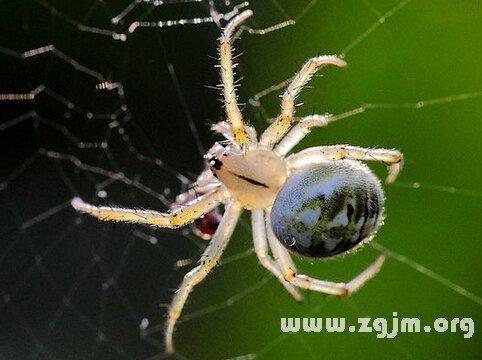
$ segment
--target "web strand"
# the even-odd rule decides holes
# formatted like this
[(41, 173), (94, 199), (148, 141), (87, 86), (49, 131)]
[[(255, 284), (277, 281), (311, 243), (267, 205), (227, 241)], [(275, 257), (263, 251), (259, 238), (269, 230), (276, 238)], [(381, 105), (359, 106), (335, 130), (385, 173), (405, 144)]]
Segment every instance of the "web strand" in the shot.
[(374, 248), (385, 253), (390, 257), (406, 265), (420, 273), (438, 282), (444, 286), (450, 289), (472, 301), (478, 304), (478, 305), (482, 305), (482, 298), (474, 294), (468, 290), (454, 283), (442, 276), (436, 273), (415, 261), (405, 256), (388, 249), (377, 242), (373, 241), (369, 244)]

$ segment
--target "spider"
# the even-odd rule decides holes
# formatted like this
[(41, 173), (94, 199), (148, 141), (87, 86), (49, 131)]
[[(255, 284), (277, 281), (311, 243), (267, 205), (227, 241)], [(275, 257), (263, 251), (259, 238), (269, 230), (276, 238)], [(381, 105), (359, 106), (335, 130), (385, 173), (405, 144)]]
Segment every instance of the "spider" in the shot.
[(312, 115), (299, 119), (295, 118), (295, 99), (306, 84), (319, 69), (328, 65), (344, 67), (346, 62), (337, 56), (320, 56), (309, 59), (292, 79), (281, 98), (281, 113), (258, 139), (254, 128), (246, 124), (237, 102), (234, 80), (232, 45), (236, 32), (244, 21), (254, 13), (250, 10), (245, 10), (231, 20), (223, 30), (220, 38), (219, 51), (223, 98), (227, 120), (214, 125), (213, 129), (228, 140), (215, 143), (205, 155), (207, 167), (194, 184), (197, 196), (187, 193), (182, 201), (166, 213), (150, 210), (139, 210), (87, 204), (77, 197), (72, 200), (72, 208), (102, 220), (138, 223), (164, 228), (177, 228), (190, 224), (215, 210), (219, 205), (224, 204), (225, 210), (214, 233), (197, 266), (187, 273), (176, 293), (168, 310), (165, 333), (165, 346), (168, 353), (174, 353), (173, 332), (189, 294), (215, 267), (228, 243), (243, 209), (251, 210), (251, 217), (254, 249), (260, 263), (274, 275), (295, 300), (301, 301), (300, 288), (340, 296), (346, 296), (356, 291), (377, 273), (385, 260), (385, 255), (381, 254), (371, 265), (349, 282), (337, 283), (317, 279), (298, 273), (289, 252), (309, 258), (328, 258), (356, 249), (371, 239), (383, 221), (384, 194), (379, 180), (361, 160), (374, 160), (390, 164), (387, 182), (393, 182), (401, 169), (403, 156), (398, 150), (368, 149), (347, 145), (317, 146), (287, 155), (313, 128), (325, 126), (336, 119), (329, 115)]

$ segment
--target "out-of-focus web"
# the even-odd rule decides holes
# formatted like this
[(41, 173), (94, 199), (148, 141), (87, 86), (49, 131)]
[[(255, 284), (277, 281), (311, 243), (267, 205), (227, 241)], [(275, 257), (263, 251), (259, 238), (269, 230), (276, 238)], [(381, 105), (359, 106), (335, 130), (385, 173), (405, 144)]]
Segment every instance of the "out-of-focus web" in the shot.
[[(138, 358), (103, 331), (102, 314), (98, 324), (73, 303), (80, 287), (96, 269), (104, 280), (101, 292), (113, 290), (121, 301), (133, 324), (139, 328), (140, 338), (156, 357), (163, 351), (159, 334), (162, 329), (158, 319), (153, 319), (153, 325), (133, 307), (117, 281), (132, 251), (133, 242), (139, 239), (153, 246), (160, 258), (175, 262), (179, 266), (190, 266), (192, 259), (172, 259), (159, 236), (162, 232), (139, 228), (133, 229), (131, 238), (114, 269), (109, 269), (95, 247), (91, 247), (91, 259), (83, 266), (76, 281), (64, 292), (43, 260), (77, 229), (82, 227), (81, 217), (72, 217), (61, 233), (53, 234), (50, 244), (39, 251), (29, 234), (29, 230), (71, 212), (68, 199), (52, 206), (30, 218), (23, 218), (18, 209), (18, 200), (9, 196), (9, 188), (13, 185), (39, 161), (51, 160), (59, 177), (72, 196), (81, 195), (72, 181), (73, 175), (66, 175), (66, 169), (86, 176), (97, 198), (107, 198), (109, 187), (117, 184), (155, 199), (166, 209), (173, 200), (169, 187), (160, 191), (142, 183), (135, 173), (130, 175), (129, 169), (124, 170), (109, 150), (111, 141), (119, 141), (124, 147), (126, 154), (131, 154), (137, 161), (154, 168), (160, 175), (175, 178), (185, 189), (192, 180), (163, 161), (157, 154), (148, 156), (136, 148), (135, 141), (123, 124), (133, 119), (126, 104), (123, 85), (84, 65), (52, 44), (24, 51), (0, 47), (0, 54), (21, 61), (34, 61), (40, 57), (49, 56), (57, 58), (70, 65), (73, 70), (95, 80), (95, 91), (113, 93), (118, 99), (118, 105), (110, 112), (100, 112), (82, 106), (46, 84), (39, 84), (26, 92), (0, 94), (0, 107), (8, 106), (9, 102), (30, 102), (32, 108), (19, 116), (2, 120), (0, 124), (0, 136), (7, 136), (10, 129), (29, 122), (35, 127), (42, 126), (62, 137), (77, 150), (76, 154), (40, 147), (24, 161), (0, 180), (0, 196), (13, 215), (11, 221), (18, 230), (18, 236), (0, 252), (0, 265), (9, 258), (21, 242), (25, 242), (33, 254), (30, 265), (24, 270), (22, 279), (7, 289), (1, 289), (0, 309), (12, 312), (20, 325), (30, 336), (34, 347), (28, 358), (33, 359), (43, 356), (56, 358), (43, 339), (48, 338), (67, 311), (74, 313), (77, 319), (92, 333), (96, 340), (91, 352), (92, 359), (99, 355), (102, 347), (107, 347), (121, 358)], [(221, 3), (232, 8), (224, 13), (218, 12), (212, 1), (194, 0), (134, 0), (118, 11), (112, 11), (104, 1), (95, 1), (92, 6), (107, 15), (114, 28), (110, 29), (86, 25), (87, 19), (75, 19), (57, 9), (46, 0), (34, 0), (51, 17), (74, 27), (79, 31), (109, 37), (116, 41), (127, 42), (133, 32), (145, 27), (157, 31), (165, 27), (212, 23), (220, 27), (248, 3), (232, 4), (226, 0)], [(29, 321), (28, 315), (15, 303), (16, 296), (37, 273), (50, 284), (50, 290), (62, 300), (47, 327), (47, 331), (40, 336)], [(65, 125), (54, 119), (45, 117), (34, 105), (43, 96), (62, 105), (66, 114), (74, 114), (87, 120), (105, 121), (105, 129), (97, 141), (84, 141)], [(334, 116), (340, 118), (351, 117), (366, 111), (389, 108), (418, 110), (422, 108), (482, 97), (481, 91), (406, 103), (371, 103), (361, 104)], [(420, 264), (375, 242), (373, 248), (386, 252), (392, 258), (480, 305), (482, 301), (480, 297)], [(198, 2), (205, 14), (198, 17), (174, 20), (156, 21), (142, 20), (160, 6), (188, 4)], [(232, 305), (262, 288), (272, 277), (266, 276), (220, 302), (184, 315), (182, 322), (208, 315)], [(379, 12), (367, 1), (363, 1), (376, 16), (376, 22), (341, 50), (341, 55), (346, 56), (381, 26), (394, 18), (399, 11), (410, 4), (411, 0), (403, 0), (384, 13)], [(270, 0), (284, 22), (261, 31), (244, 26), (243, 31), (256, 34), (265, 34), (301, 20), (318, 1), (314, 0), (306, 2), (297, 16), (292, 19), (277, 0)], [(482, 192), (416, 182), (395, 183), (398, 186), (471, 197), (482, 197)], [(166, 63), (200, 154), (203, 152), (202, 143), (182, 93), (173, 65), (166, 57)], [(282, 90), (287, 80), (251, 96), (249, 103), (265, 115), (261, 100), (272, 92)], [(103, 152), (105, 168), (81, 160), (85, 150)], [(243, 358), (248, 359), (261, 356), (285, 339), (287, 335), (282, 335), (251, 354), (246, 354)], [(220, 266), (240, 261), (251, 255), (251, 248), (224, 259)], [(205, 244), (185, 230), (183, 234), (201, 251)], [(131, 19), (130, 15), (143, 6), (145, 10), (140, 18)], [(328, 301), (313, 308), (313, 316), (318, 315)], [(300, 346), (310, 353), (311, 349), (300, 341)], [(249, 225), (243, 221), (240, 225), (249, 230)], [(102, 295), (103, 307), (108, 305)]]

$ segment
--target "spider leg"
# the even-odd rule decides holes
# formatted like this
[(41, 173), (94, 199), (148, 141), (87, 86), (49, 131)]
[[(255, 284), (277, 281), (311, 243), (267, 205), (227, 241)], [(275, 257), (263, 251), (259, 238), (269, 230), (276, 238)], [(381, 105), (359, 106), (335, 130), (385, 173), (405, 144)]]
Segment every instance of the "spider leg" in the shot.
[(283, 275), (283, 277), (286, 281), (297, 273), (297, 269), (292, 259), (287, 251), (283, 252), (277, 251), (276, 249), (279, 242), (273, 233), (271, 228), (270, 221), (270, 216), (271, 208), (266, 209), (264, 223), (265, 221), (265, 230), (268, 237), (268, 243), (274, 258)]
[(263, 210), (252, 210), (252, 226), (254, 249), (257, 256), (261, 264), (275, 276), (296, 301), (302, 301), (303, 299), (302, 295), (297, 290), (295, 287), (285, 280), (277, 263), (272, 259), (268, 253), (268, 245), (266, 235), (264, 212)]
[(328, 114), (324, 115), (315, 114), (301, 118), (299, 122), (294, 126), (292, 128), (280, 142), (276, 146), (274, 150), (277, 153), (282, 156), (286, 155), (289, 151), (301, 141), (304, 137), (310, 133), (312, 128), (319, 127), (323, 127), (337, 119)]
[(224, 250), (228, 243), (237, 223), (242, 210), (242, 207), (240, 203), (233, 201), (227, 205), (222, 219), (211, 241), (201, 257), (200, 264), (185, 275), (183, 280), (173, 299), (168, 311), (168, 315), (165, 336), (166, 351), (170, 354), (174, 353), (173, 334), (175, 325), (180, 315), (188, 296), (194, 287), (196, 285), (202, 281), (217, 264)]
[(197, 178), (195, 182), (191, 185), (194, 187), (198, 187), (196, 188), (203, 187), (213, 187), (213, 189), (217, 185), (219, 186), (220, 182), (215, 178), (212, 172), (209, 168), (206, 168)]
[(341, 296), (347, 296), (356, 291), (377, 274), (386, 258), (386, 254), (381, 254), (375, 261), (356, 277), (347, 283), (338, 283), (316, 279), (305, 275), (294, 272), (289, 262), (291, 258), (287, 249), (282, 245), (273, 232), (270, 225), (270, 221), (269, 210), (266, 214), (267, 232), (270, 245), (274, 255), (277, 260), (286, 280), (292, 284), (300, 288), (321, 292), (327, 294)]
[(308, 60), (297, 74), (293, 78), (282, 96), (281, 107), (281, 112), (277, 119), (268, 127), (262, 135), (259, 143), (270, 148), (271, 148), (287, 133), (291, 126), (294, 119), (295, 107), (295, 100), (303, 88), (317, 71), (321, 68), (328, 65), (334, 65), (340, 67), (346, 66), (346, 62), (336, 56), (328, 55), (311, 58)]
[[(221, 134), (222, 135), (228, 140), (231, 142), (235, 141), (230, 122), (222, 121), (211, 126), (211, 129), (216, 132)], [(246, 125), (245, 125), (245, 129), (250, 139), (257, 139), (257, 135), (256, 131), (252, 126)]]
[(226, 197), (225, 191), (217, 190), (199, 197), (179, 208), (169, 213), (163, 213), (152, 210), (148, 210), (126, 209), (117, 207), (103, 206), (96, 206), (86, 203), (81, 198), (74, 198), (71, 202), (72, 207), (79, 212), (85, 213), (104, 221), (112, 221), (121, 222), (138, 223), (165, 228), (178, 228), (190, 223), (217, 207)]
[(242, 114), (237, 103), (237, 97), (234, 82), (233, 62), (232, 49), (233, 36), (236, 29), (249, 17), (253, 15), (252, 10), (246, 10), (235, 17), (228, 23), (223, 32), (220, 39), (220, 46), (219, 50), (220, 56), (220, 72), (222, 83), (225, 108), (228, 121), (230, 123), (235, 140), (241, 146), (246, 145), (256, 139), (251, 139), (249, 134), (245, 127)]
[(403, 156), (398, 150), (380, 149), (370, 149), (347, 145), (335, 145), (329, 146), (312, 147), (289, 156), (286, 160), (289, 168), (294, 169), (301, 168), (311, 164), (325, 161), (346, 159), (355, 160), (361, 160), (366, 161), (371, 160), (378, 161), (390, 164), (389, 173), (387, 179), (386, 179), (388, 183), (394, 182), (403, 165)]

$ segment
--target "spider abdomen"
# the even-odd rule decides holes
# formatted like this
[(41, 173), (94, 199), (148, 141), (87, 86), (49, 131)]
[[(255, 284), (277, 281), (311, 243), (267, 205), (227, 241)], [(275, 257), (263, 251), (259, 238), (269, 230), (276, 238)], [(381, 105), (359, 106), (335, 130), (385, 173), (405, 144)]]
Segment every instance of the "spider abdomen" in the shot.
[(344, 161), (321, 163), (292, 173), (287, 179), (285, 184), (278, 193), (271, 211), (271, 225), (274, 233), (284, 246), (290, 250), (304, 256), (311, 257), (331, 257), (347, 251), (372, 237), (382, 222), (384, 199), (384, 195), (379, 181), (373, 173), (363, 164), (353, 161)]

